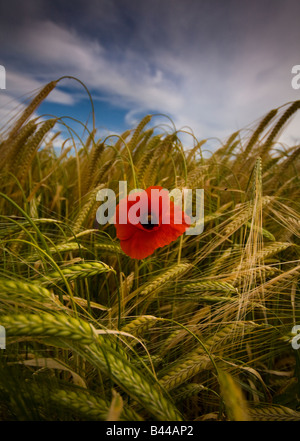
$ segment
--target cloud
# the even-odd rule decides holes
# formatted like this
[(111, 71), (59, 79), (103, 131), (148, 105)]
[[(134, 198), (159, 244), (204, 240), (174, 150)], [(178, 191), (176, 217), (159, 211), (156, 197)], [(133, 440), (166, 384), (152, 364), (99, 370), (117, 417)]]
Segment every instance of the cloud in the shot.
[[(125, 106), (135, 105), (144, 108), (156, 109), (162, 108), (178, 110), (182, 105), (182, 97), (176, 93), (177, 89), (175, 83), (167, 78), (162, 70), (156, 69), (152, 72), (149, 63), (140, 61), (140, 55), (129, 51), (120, 58), (111, 56), (101, 45), (98, 41), (82, 38), (73, 30), (68, 30), (50, 22), (42, 22), (20, 32), (19, 38), (24, 40), (22, 48), (23, 56), (30, 58), (31, 62), (38, 65), (40, 78), (55, 72), (56, 77), (68, 74), (78, 77), (97, 93), (99, 91), (105, 95), (111, 95), (113, 101), (121, 97), (123, 101), (120, 105)], [(28, 79), (28, 86), (34, 86), (36, 81), (32, 80), (30, 85)], [(12, 83), (16, 84), (13, 75)]]
[[(224, 139), (234, 131), (243, 128), (264, 115), (273, 108), (299, 98), (299, 92), (291, 88), (291, 66), (298, 63), (296, 42), (300, 39), (299, 26), (294, 26), (296, 14), (294, 9), (267, 0), (261, 1), (260, 13), (253, 3), (241, 6), (239, 2), (229, 1), (226, 7), (219, 1), (201, 3), (189, 0), (185, 2), (172, 1), (172, 12), (168, 1), (160, 2), (154, 0), (150, 9), (146, 9), (144, 2), (130, 1), (122, 11), (118, 2), (90, 2), (82, 10), (82, 21), (70, 10), (70, 20), (45, 21), (41, 6), (28, 25), (28, 20), (14, 29), (14, 33), (5, 50), (12, 54), (11, 63), (15, 67), (8, 79), (15, 94), (35, 89), (45, 82), (64, 75), (72, 75), (83, 81), (91, 91), (94, 100), (106, 100), (109, 104), (126, 111), (126, 123), (134, 123), (146, 113), (159, 112), (170, 116), (178, 129), (189, 125), (199, 139), (214, 136)], [(82, 92), (74, 82), (67, 90), (65, 81), (49, 96), (49, 100), (57, 103), (81, 106)], [(300, 124), (297, 116), (285, 132), (285, 139), (294, 142), (300, 138)], [(21, 64), (23, 73), (16, 68)], [(297, 5), (290, 1), (289, 5)]]

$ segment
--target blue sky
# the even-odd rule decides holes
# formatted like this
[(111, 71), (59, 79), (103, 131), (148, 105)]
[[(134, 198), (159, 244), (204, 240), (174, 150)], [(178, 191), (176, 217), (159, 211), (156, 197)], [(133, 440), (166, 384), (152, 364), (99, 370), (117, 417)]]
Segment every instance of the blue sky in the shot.
[[(0, 117), (3, 123), (8, 107), (22, 109), (26, 99), (37, 89), (47, 82), (65, 75), (75, 76), (85, 83), (92, 95), (95, 107), (96, 124), (100, 136), (111, 133), (120, 133), (129, 128), (133, 128), (144, 115), (150, 113), (163, 113), (173, 119), (177, 130), (189, 126), (198, 139), (214, 137), (224, 140), (235, 130), (250, 127), (270, 109), (300, 98), (300, 91), (291, 87), (291, 68), (300, 62), (300, 2), (295, 0), (147, 0), (98, 0), (48, 1), (44, 0), (8, 1), (0, 0), (0, 64), (6, 68), (6, 90), (0, 90)], [(90, 105), (84, 89), (74, 81), (64, 79), (37, 112), (71, 116), (85, 122), (90, 118)], [(300, 120), (297, 114), (280, 139), (284, 142), (296, 144), (300, 139)], [(154, 121), (168, 123), (167, 118), (156, 117)]]

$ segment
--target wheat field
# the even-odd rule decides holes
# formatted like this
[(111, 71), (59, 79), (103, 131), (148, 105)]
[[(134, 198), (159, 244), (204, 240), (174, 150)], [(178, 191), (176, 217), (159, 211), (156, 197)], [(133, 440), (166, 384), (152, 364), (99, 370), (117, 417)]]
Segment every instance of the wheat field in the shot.
[[(146, 115), (135, 129), (129, 128), (124, 134), (99, 138), (96, 126), (82, 138), (69, 129), (71, 145), (64, 143), (58, 153), (54, 146), (57, 133), (67, 122), (55, 117), (41, 118), (35, 116), (36, 109), (58, 84), (55, 80), (44, 87), (21, 114), (0, 130), (1, 163), (0, 214), (1, 265), (0, 284), (0, 325), (6, 329), (6, 349), (0, 349), (0, 420), (100, 420), (111, 421), (300, 420), (300, 353), (292, 347), (292, 328), (300, 323), (299, 261), (300, 213), (300, 147), (276, 143), (279, 135), (300, 108), (300, 100), (270, 111), (249, 130), (235, 132), (210, 155), (204, 155), (207, 141), (193, 138), (194, 147), (187, 149), (174, 125), (155, 125), (155, 115)], [(113, 224), (95, 225), (98, 189), (109, 188), (118, 193), (118, 181), (127, 181), (130, 189), (160, 185), (170, 190), (174, 188), (204, 189), (204, 232), (194, 236), (185, 235), (143, 260), (132, 259), (122, 251)]]

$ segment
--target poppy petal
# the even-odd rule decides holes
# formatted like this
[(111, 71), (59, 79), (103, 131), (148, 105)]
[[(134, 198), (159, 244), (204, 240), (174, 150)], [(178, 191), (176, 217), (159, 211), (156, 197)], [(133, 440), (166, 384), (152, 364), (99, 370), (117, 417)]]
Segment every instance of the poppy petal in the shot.
[(145, 233), (141, 230), (137, 229), (134, 235), (130, 239), (126, 240), (120, 242), (121, 247), (124, 252), (132, 258), (139, 259), (143, 259), (148, 256), (152, 254), (160, 245), (157, 244), (156, 240), (153, 240), (153, 234), (149, 234)]
[[(127, 211), (126, 200), (122, 200), (118, 205), (116, 208), (115, 217), (115, 224), (116, 232), (118, 239), (122, 240), (126, 240), (130, 238), (134, 234), (136, 229), (134, 225), (130, 224), (128, 220)], [(121, 223), (120, 214), (123, 211), (123, 213), (126, 213), (125, 216), (126, 223)], [(130, 204), (129, 202), (128, 205)]]
[[(160, 190), (166, 190), (160, 186), (147, 187), (145, 191), (148, 197), (147, 206), (137, 210), (137, 215), (148, 219), (149, 215), (157, 220), (157, 224), (150, 229), (148, 222), (135, 224), (130, 223), (128, 214), (130, 209), (137, 201), (128, 200), (128, 198), (121, 200), (116, 209), (115, 226), (122, 250), (131, 257), (137, 259), (142, 259), (152, 254), (158, 248), (168, 245), (184, 233), (191, 223), (189, 216), (186, 215), (179, 206), (175, 205), (169, 198), (169, 192), (165, 193)], [(120, 213), (123, 217), (123, 222), (127, 220), (127, 223), (120, 223)], [(145, 213), (140, 212), (138, 215), (139, 211), (145, 211)]]

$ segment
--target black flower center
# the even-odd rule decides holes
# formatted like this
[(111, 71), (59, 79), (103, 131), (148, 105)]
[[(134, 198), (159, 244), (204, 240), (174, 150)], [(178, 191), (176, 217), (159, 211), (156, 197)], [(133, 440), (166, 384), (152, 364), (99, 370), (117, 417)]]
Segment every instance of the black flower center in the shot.
[(141, 216), (141, 220), (140, 222), (144, 229), (145, 228), (147, 230), (151, 230), (158, 226), (159, 224), (155, 215), (154, 214), (150, 214), (146, 213), (145, 214)]

